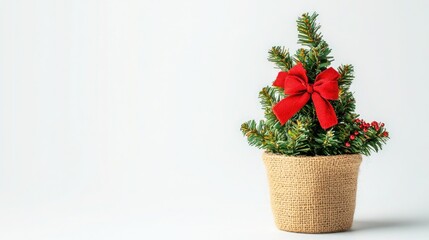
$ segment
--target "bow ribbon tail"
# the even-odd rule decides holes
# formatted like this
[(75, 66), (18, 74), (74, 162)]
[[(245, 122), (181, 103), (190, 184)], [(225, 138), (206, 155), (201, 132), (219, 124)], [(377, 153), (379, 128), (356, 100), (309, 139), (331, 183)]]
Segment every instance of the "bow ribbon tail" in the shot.
[(285, 98), (276, 104), (273, 108), (273, 112), (276, 116), (282, 125), (283, 125), (294, 115), (307, 103), (310, 98), (310, 94), (306, 92), (305, 93), (293, 95), (290, 95)]
[(329, 102), (329, 101), (322, 97), (319, 93), (313, 91), (312, 98), (316, 112), (316, 114), (322, 128), (326, 130), (327, 129), (337, 124), (338, 120), (335, 111), (333, 107)]

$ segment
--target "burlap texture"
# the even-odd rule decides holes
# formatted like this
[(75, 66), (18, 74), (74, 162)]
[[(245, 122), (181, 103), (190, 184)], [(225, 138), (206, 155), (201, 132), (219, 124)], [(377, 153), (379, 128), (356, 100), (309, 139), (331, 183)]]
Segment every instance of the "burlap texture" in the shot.
[(295, 157), (268, 153), (264, 153), (263, 158), (267, 171), (271, 197), (271, 203), (275, 222), (278, 228), (285, 231), (309, 233), (337, 232), (349, 229), (352, 225), (355, 207), (358, 171), (362, 159), (361, 155), (356, 154), (352, 155), (319, 156), (311, 157)]

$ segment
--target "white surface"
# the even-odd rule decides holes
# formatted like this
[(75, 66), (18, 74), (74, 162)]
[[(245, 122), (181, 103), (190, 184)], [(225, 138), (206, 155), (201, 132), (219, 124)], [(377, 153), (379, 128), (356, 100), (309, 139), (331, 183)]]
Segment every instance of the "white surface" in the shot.
[[(429, 159), (427, 154), (428, 84), (429, 27), (428, 3), (424, 1), (222, 1), (38, 1), (0, 0), (0, 239), (80, 239), (248, 239), (429, 239)], [(336, 59), (334, 65), (353, 63), (357, 73), (353, 87), (358, 103), (358, 111), (365, 119), (384, 121), (393, 137), (382, 152), (365, 159), (361, 168), (354, 231), (339, 234), (305, 235), (277, 231), (272, 221), (266, 178), (259, 150), (249, 147), (239, 131), (240, 124), (249, 119), (262, 117), (257, 97), (258, 91), (274, 79), (277, 71), (266, 60), (268, 49), (274, 45), (285, 45), (294, 51), (297, 47), (296, 19), (302, 12), (315, 10), (319, 13), (323, 31)]]

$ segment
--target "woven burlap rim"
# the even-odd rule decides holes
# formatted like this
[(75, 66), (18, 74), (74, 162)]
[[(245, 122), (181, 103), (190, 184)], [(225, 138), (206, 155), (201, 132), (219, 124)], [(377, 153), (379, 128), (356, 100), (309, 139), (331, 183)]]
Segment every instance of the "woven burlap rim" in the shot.
[(315, 160), (319, 161), (323, 160), (340, 159), (347, 159), (354, 158), (358, 156), (362, 157), (361, 156), (360, 154), (352, 154), (332, 155), (317, 155), (313, 156), (297, 155), (289, 155), (273, 153), (265, 151), (264, 153), (263, 151), (263, 155), (267, 155), (272, 158), (287, 159), (294, 160), (292, 159), (301, 160)]

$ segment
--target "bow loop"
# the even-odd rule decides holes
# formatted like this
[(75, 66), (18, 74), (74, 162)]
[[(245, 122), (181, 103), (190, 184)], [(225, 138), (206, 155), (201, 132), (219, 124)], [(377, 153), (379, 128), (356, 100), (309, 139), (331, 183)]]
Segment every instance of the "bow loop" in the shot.
[(331, 67), (317, 75), (314, 85), (314, 89), (324, 98), (330, 100), (337, 100), (339, 96), (338, 79), (340, 76), (338, 72), (334, 69)]

